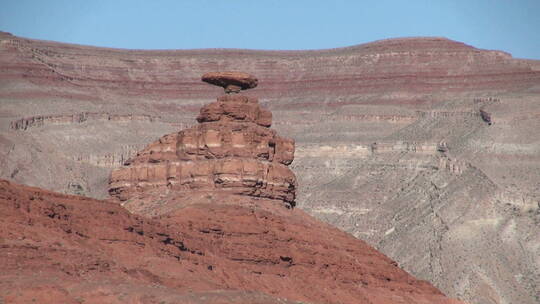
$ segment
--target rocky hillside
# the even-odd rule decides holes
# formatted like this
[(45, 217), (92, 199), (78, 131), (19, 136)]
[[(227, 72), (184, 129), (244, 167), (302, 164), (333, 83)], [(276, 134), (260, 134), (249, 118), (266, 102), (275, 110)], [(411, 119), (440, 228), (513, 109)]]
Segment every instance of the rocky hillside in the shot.
[[(0, 180), (0, 246), (0, 301), (11, 303), (260, 303), (403, 303), (458, 304), (462, 302), (448, 298), (426, 281), (417, 280), (398, 267), (396, 263), (363, 242), (294, 208), (296, 181), (294, 174), (286, 167), (293, 161), (294, 141), (277, 136), (269, 127), (271, 114), (258, 106), (257, 101), (236, 93), (232, 93), (219, 98), (217, 102), (203, 108), (198, 119), (202, 125), (163, 138), (132, 158), (126, 166), (113, 172), (110, 191), (116, 199), (139, 216), (134, 215), (116, 203), (77, 196), (70, 196)], [(151, 220), (143, 215), (159, 214)], [(213, 76), (223, 80), (224, 75), (218, 73)]]
[(295, 201), (298, 207), (366, 241), (394, 259), (409, 272), (434, 284), (449, 295), (475, 303), (536, 303), (540, 280), (539, 202), (540, 198), (540, 139), (536, 131), (540, 128), (540, 72), (537, 61), (515, 59), (505, 52), (482, 50), (442, 38), (391, 39), (341, 49), (306, 51), (193, 50), (179, 51), (141, 51), (98, 48), (24, 39), (1, 33), (0, 42), (0, 176), (18, 182), (67, 193), (107, 198), (109, 173), (161, 136), (194, 126), (199, 109), (220, 92), (200, 82), (200, 75), (208, 71), (243, 70), (259, 76), (259, 86), (245, 93), (247, 97), (260, 96), (260, 104), (274, 113), (273, 126), (278, 132), (296, 140), (296, 155), (291, 167), (297, 174), (299, 190)]
[(255, 303), (259, 304), (314, 303), (421, 303), (461, 303), (449, 299), (427, 282), (418, 280), (397, 267), (395, 263), (360, 240), (318, 221), (299, 210), (254, 201), (252, 205), (222, 204), (193, 204), (151, 220), (131, 214), (119, 204), (77, 196), (71, 196), (16, 184), (0, 180), (0, 268), (0, 299), (5, 303)]

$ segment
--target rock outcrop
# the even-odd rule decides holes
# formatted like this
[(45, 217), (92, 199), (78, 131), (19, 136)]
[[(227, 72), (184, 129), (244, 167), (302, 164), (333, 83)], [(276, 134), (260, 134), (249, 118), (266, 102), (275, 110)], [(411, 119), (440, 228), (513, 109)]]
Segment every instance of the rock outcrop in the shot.
[(241, 90), (251, 89), (256, 87), (258, 83), (258, 80), (250, 74), (241, 72), (211, 72), (203, 75), (202, 78), (203, 81), (211, 84), (224, 87), (226, 93), (237, 93)]
[(159, 117), (148, 115), (126, 114), (116, 115), (118, 114), (100, 113), (94, 113), (82, 112), (84, 113), (61, 115), (42, 115), (22, 118), (12, 121), (10, 124), (11, 129), (16, 130), (27, 130), (32, 128), (48, 126), (49, 125), (61, 125), (78, 124), (90, 121), (100, 121), (123, 122), (140, 121), (153, 122), (159, 119)]
[(168, 196), (188, 195), (192, 192), (203, 192), (207, 195), (222, 197), (226, 195), (245, 195), (260, 198), (284, 201), (290, 208), (295, 206), (296, 177), (287, 166), (292, 163), (294, 156), (294, 141), (277, 135), (276, 131), (270, 129), (272, 116), (270, 112), (261, 108), (257, 99), (239, 94), (240, 90), (252, 88), (257, 85), (257, 79), (249, 74), (236, 72), (204, 74), (201, 80), (224, 87), (226, 95), (219, 97), (217, 101), (203, 107), (197, 119), (199, 124), (192, 128), (164, 136), (150, 145), (127, 162), (126, 166), (112, 172), (110, 184), (110, 194), (125, 203), (126, 207), (142, 205), (149, 192), (172, 193)]
[(415, 279), (397, 266), (394, 262), (363, 242), (337, 229), (316, 220), (297, 208), (290, 210), (266, 200), (251, 207), (221, 203), (194, 204), (154, 219), (131, 214), (118, 204), (83, 197), (61, 194), (0, 180), (0, 303), (188, 303), (205, 304), (242, 303), (265, 304), (320, 303), (356, 303), (463, 304), (446, 297), (428, 282)]

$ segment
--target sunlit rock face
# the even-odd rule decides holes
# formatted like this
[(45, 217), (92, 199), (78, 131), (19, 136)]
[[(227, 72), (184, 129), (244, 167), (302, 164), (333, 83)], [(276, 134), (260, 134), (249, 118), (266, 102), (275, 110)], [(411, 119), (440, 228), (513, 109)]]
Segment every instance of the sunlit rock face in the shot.
[(296, 192), (296, 177), (288, 167), (294, 159), (294, 141), (277, 135), (276, 131), (270, 129), (272, 114), (261, 108), (257, 99), (238, 94), (241, 90), (256, 87), (257, 79), (249, 74), (236, 72), (227, 73), (211, 73), (203, 75), (202, 80), (223, 87), (227, 93), (215, 102), (203, 107), (197, 119), (198, 125), (189, 129), (164, 136), (140, 152), (133, 158), (127, 161), (126, 165), (112, 172), (109, 191), (112, 196), (118, 199), (129, 209), (136, 210), (147, 209), (149, 204), (155, 205), (154, 194), (160, 193), (161, 204), (183, 197), (193, 197), (201, 193), (210, 200), (222, 200), (224, 196), (235, 200), (231, 195), (237, 195), (281, 201), (290, 207), (294, 207)]
[(396, 263), (362, 241), (310, 216), (298, 208), (287, 208), (270, 200), (262, 200), (246, 196), (235, 196), (247, 199), (252, 204), (217, 199), (212, 201), (194, 203), (166, 212), (152, 219), (131, 213), (117, 203), (48, 191), (43, 189), (16, 184), (0, 179), (0, 246), (0, 299), (6, 303), (172, 303), (215, 304), (231, 303), (274, 304), (312, 303), (341, 304), (371, 303), (376, 304), (465, 304), (447, 297), (429, 283), (415, 278), (398, 267)]

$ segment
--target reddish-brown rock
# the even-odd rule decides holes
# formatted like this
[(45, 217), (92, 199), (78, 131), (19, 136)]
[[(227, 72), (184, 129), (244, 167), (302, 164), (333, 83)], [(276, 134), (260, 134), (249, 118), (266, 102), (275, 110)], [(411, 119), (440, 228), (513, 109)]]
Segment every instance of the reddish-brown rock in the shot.
[(252, 122), (265, 127), (270, 127), (272, 122), (272, 116), (271, 112), (260, 107), (256, 98), (249, 97), (241, 95), (225, 95), (218, 98), (217, 102), (212, 103), (203, 107), (200, 112), (200, 114), (197, 118), (197, 122), (228, 121), (241, 121)]
[(241, 90), (244, 90), (257, 87), (258, 82), (257, 78), (247, 73), (241, 72), (211, 72), (203, 75), (201, 79), (205, 82), (219, 86), (223, 87), (227, 93), (237, 93)]
[[(219, 194), (221, 198), (233, 194), (282, 201), (291, 206), (295, 206), (296, 177), (288, 167), (294, 159), (294, 141), (277, 135), (275, 131), (268, 128), (271, 124), (271, 113), (261, 108), (256, 98), (235, 94), (228, 94), (221, 97), (215, 102), (203, 107), (197, 120), (200, 124), (195, 127), (165, 136), (149, 146), (127, 162), (127, 166), (112, 171), (109, 194), (124, 202), (125, 207), (133, 211), (139, 210), (141, 204), (152, 204), (153, 196), (147, 193), (161, 192), (162, 200), (169, 201), (180, 195), (187, 195), (191, 192), (203, 192)], [(203, 75), (203, 80), (217, 85), (226, 84), (234, 81), (256, 83), (258, 79), (248, 74), (242, 79), (242, 73), (211, 73)]]
[(193, 204), (152, 220), (131, 214), (118, 204), (82, 197), (65, 195), (0, 180), (0, 302), (11, 303), (255, 303), (263, 304), (303, 302), (308, 303), (374, 303), (457, 304), (461, 302), (449, 299), (427, 282), (417, 280), (398, 267), (395, 263), (360, 240), (316, 220), (297, 209), (287, 209), (268, 201), (240, 204), (231, 201), (218, 204)]

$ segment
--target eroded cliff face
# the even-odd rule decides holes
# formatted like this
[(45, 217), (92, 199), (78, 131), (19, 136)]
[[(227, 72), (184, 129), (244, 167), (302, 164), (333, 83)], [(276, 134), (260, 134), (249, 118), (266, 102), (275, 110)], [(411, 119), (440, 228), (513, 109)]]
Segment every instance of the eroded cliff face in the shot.
[[(155, 94), (162, 97), (203, 98), (208, 96), (209, 90), (199, 82), (200, 71), (219, 70), (236, 70), (257, 71), (258, 78), (266, 85), (256, 91), (267, 97), (338, 96), (366, 93), (385, 93), (389, 84), (407, 94), (421, 94), (436, 90), (458, 92), (470, 89), (476, 90), (505, 91), (528, 87), (539, 79), (538, 72), (533, 71), (527, 62), (515, 60), (505, 52), (478, 50), (462, 43), (442, 38), (389, 39), (346, 48), (316, 51), (264, 51), (230, 50), (150, 51), (122, 50), (98, 48), (24, 39), (4, 34), (2, 38), (2, 63), (7, 69), (2, 71), (1, 77), (8, 80), (24, 77), (39, 83), (53, 83), (57, 86), (76, 89), (82, 87), (91, 90), (119, 90), (131, 96)], [(14, 96), (25, 92), (14, 90), (2, 94)], [(102, 96), (81, 93), (92, 101)], [(57, 91), (50, 91), (48, 96), (62, 93)]]
[[(207, 71), (244, 70), (259, 76), (260, 85), (244, 93), (247, 97), (261, 96), (260, 105), (274, 113), (273, 128), (282, 134), (295, 139), (296, 156), (292, 166), (298, 177), (297, 206), (365, 240), (399, 262), (406, 270), (433, 283), (447, 294), (481, 304), (537, 302), (539, 258), (540, 145), (538, 138), (540, 107), (540, 72), (537, 61), (515, 59), (503, 52), (482, 50), (442, 38), (393, 39), (335, 50), (278, 52), (235, 50), (152, 51), (114, 50), (31, 40), (2, 34), (0, 38), (0, 177), (67, 193), (75, 193), (106, 198), (110, 171), (120, 166), (149, 143), (197, 124), (194, 119), (202, 106), (219, 94), (219, 89), (200, 83), (200, 74)], [(31, 117), (71, 117), (83, 113), (107, 113), (111, 115), (149, 115), (153, 120), (95, 120), (55, 123), (54, 119), (21, 129), (13, 129), (10, 124)], [(481, 110), (490, 115), (491, 125), (483, 119)]]

